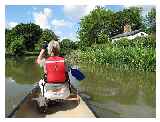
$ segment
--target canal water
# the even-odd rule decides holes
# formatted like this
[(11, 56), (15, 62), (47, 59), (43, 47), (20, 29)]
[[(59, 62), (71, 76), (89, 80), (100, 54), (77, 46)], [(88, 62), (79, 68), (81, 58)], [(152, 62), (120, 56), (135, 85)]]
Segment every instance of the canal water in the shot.
[[(87, 102), (91, 109), (93, 110), (97, 117), (113, 118), (126, 117), (124, 118), (135, 117), (156, 117), (156, 92), (155, 94), (156, 88), (156, 72), (149, 72), (131, 71), (116, 69), (109, 66), (103, 65), (85, 65), (79, 64), (80, 70), (85, 74), (86, 80), (80, 81), (79, 88), (80, 91), (90, 96), (90, 98)], [(5, 112), (6, 116), (11, 112), (20, 101), (32, 88), (35, 83), (41, 79), (42, 70), (39, 66), (35, 64), (35, 57), (26, 57), (28, 58), (20, 59), (6, 58), (6, 66), (5, 71), (6, 69), (5, 90)]]

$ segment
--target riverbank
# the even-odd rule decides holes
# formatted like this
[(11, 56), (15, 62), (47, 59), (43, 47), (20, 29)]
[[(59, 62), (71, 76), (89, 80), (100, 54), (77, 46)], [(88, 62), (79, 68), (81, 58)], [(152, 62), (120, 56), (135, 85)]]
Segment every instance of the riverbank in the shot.
[[(72, 50), (68, 47), (69, 48), (65, 48), (65, 50), (70, 50), (65, 57), (67, 59), (67, 63), (75, 65), (79, 63), (84, 63), (89, 64), (87, 63), (94, 64), (100, 64), (111, 65), (116, 68), (120, 68), (128, 70), (133, 70), (148, 71), (155, 72), (156, 68), (156, 43), (155, 38), (151, 37), (153, 36), (150, 36), (146, 37), (138, 37), (134, 39), (130, 40), (126, 39), (121, 39), (113, 43), (112, 42), (108, 42), (103, 44), (96, 44), (92, 45), (89, 47), (85, 47), (85, 45), (82, 49), (80, 46), (77, 50)], [(39, 52), (24, 52), (22, 56), (38, 56)], [(6, 53), (6, 56), (15, 57), (19, 57), (8, 53)], [(64, 50), (62, 46), (61, 51), (62, 49), (64, 53)]]
[[(22, 54), (18, 56), (38, 56), (39, 54), (39, 52), (30, 52), (26, 51)], [(10, 57), (19, 57), (11, 53), (5, 52), (5, 56)]]
[(72, 51), (70, 55), (66, 56), (66, 57), (71, 64), (82, 63), (84, 63), (89, 64), (87, 63), (94, 64), (102, 64), (111, 65), (117, 68), (127, 69), (132, 70), (151, 71), (155, 71), (156, 69), (156, 58), (155, 45), (155, 41), (153, 38), (149, 37), (139, 37), (137, 38), (132, 40), (122, 39), (114, 43), (109, 42), (105, 44), (99, 44), (93, 45), (90, 47), (86, 47), (83, 49), (76, 50)]

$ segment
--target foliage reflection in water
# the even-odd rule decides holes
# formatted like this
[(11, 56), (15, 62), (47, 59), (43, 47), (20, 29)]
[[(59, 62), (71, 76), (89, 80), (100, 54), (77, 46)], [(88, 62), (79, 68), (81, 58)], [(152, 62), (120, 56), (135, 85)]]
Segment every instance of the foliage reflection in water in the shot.
[[(79, 64), (80, 68), (85, 75), (86, 79), (80, 82), (80, 90), (86, 93), (91, 96), (91, 100), (88, 100), (88, 103), (95, 113), (100, 117), (155, 117), (156, 108), (155, 97), (155, 91), (156, 79), (155, 72), (145, 72), (133, 71), (121, 70), (113, 68), (109, 66), (103, 65), (85, 65)], [(13, 108), (25, 95), (33, 86), (33, 84), (41, 78), (42, 69), (35, 64), (35, 57), (30, 58), (26, 57), (28, 58), (17, 60), (9, 58), (6, 58), (6, 114), (10, 112)]]
[(155, 107), (156, 103), (156, 96), (155, 91), (156, 79), (155, 72), (146, 72), (132, 71), (116, 69), (109, 66), (101, 65), (81, 65), (81, 69), (82, 69), (86, 76), (86, 78), (81, 84), (81, 90), (85, 92), (90, 95), (92, 99), (88, 102), (95, 111), (99, 117), (155, 117), (155, 113), (156, 111)]
[(5, 105), (6, 115), (10, 113), (13, 109), (25, 96), (33, 87), (33, 84), (35, 84), (35, 82), (39, 81), (41, 77), (41, 71), (39, 67), (35, 64), (35, 57), (33, 58), (34, 57), (30, 58), (28, 57), (24, 59), (22, 59), (6, 58), (5, 73), (5, 78), (6, 76), (5, 83), (5, 103), (6, 103)]

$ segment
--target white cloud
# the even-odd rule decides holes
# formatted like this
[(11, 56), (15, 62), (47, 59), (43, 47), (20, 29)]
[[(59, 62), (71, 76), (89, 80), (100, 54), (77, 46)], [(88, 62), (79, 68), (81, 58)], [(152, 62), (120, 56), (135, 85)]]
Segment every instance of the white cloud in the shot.
[(51, 23), (54, 29), (57, 29), (65, 27), (72, 27), (72, 23), (68, 21), (62, 20), (64, 19), (60, 20), (55, 19), (51, 21)]
[(64, 39), (69, 39), (73, 41), (77, 41), (78, 39), (76, 37), (76, 33), (68, 33), (68, 35), (66, 35), (60, 36), (60, 40), (62, 41)]
[(49, 22), (48, 24), (48, 19), (52, 16), (52, 12), (51, 9), (47, 8), (44, 8), (43, 11), (37, 12), (33, 12), (33, 14), (34, 20), (37, 25), (40, 25), (41, 28), (46, 29), (46, 28), (50, 29)]
[(68, 17), (72, 19), (78, 19), (85, 13), (84, 6), (80, 6), (76, 5), (77, 6), (73, 5), (75, 6), (71, 5), (64, 5), (64, 14)]
[(124, 8), (129, 8), (134, 6), (135, 5), (127, 4), (129, 5), (124, 5)]
[(127, 4), (123, 6), (124, 8), (137, 7), (142, 7), (143, 8), (145, 6), (139, 5)]
[(32, 9), (37, 10), (37, 8), (35, 7)]
[(86, 15), (90, 13), (90, 11), (91, 11), (97, 6), (95, 5), (64, 5), (64, 14), (67, 16), (72, 19), (80, 19), (81, 17)]
[(96, 5), (91, 5), (93, 4), (89, 5), (86, 6), (84, 15), (86, 15), (90, 13), (91, 11), (95, 9)]
[[(75, 32), (76, 34), (74, 24), (76, 23), (68, 21), (61, 19), (62, 20), (55, 19), (51, 21), (52, 28), (54, 31), (56, 35), (60, 36), (60, 40), (62, 40), (66, 38), (73, 40), (77, 39), (76, 38), (76, 36)], [(73, 32), (70, 32), (71, 31)]]
[(72, 41), (76, 41), (76, 33), (71, 33), (70, 32), (69, 37)]
[(10, 22), (7, 24), (7, 28), (11, 29), (12, 28), (16, 26), (17, 25), (19, 24), (16, 22)]
[(54, 31), (56, 35), (62, 35), (63, 34), (62, 31), (58, 30), (56, 30)]
[(44, 14), (47, 16), (51, 16), (52, 10), (48, 8), (44, 8)]

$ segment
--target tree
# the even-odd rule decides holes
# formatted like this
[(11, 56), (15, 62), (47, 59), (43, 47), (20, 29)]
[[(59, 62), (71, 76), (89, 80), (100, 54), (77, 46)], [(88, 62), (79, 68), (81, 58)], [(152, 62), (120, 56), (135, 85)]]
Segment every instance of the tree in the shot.
[(123, 32), (124, 25), (129, 24), (133, 30), (139, 29), (143, 26), (142, 25), (141, 8), (133, 7), (132, 7), (128, 9), (124, 9), (123, 11), (115, 12), (115, 13), (110, 10), (106, 10), (105, 8), (97, 6), (94, 10), (90, 12), (90, 14), (81, 18), (80, 23), (80, 27), (78, 33), (80, 41), (81, 41), (80, 44), (84, 46), (91, 46), (92, 44), (101, 43), (105, 43), (109, 41), (109, 39), (107, 39)]
[(82, 44), (83, 44), (87, 46), (91, 46), (92, 44), (97, 43), (100, 33), (101, 35), (102, 33), (110, 36), (111, 35), (110, 31), (111, 23), (111, 18), (113, 14), (113, 12), (109, 10), (106, 11), (106, 9), (102, 7), (98, 7), (97, 5), (96, 9), (95, 9), (88, 15), (83, 17), (80, 22), (80, 27), (78, 32), (80, 41), (82, 41), (81, 45)]
[(143, 24), (142, 23), (142, 18), (141, 13), (142, 9), (137, 7), (129, 7), (131, 8), (124, 9), (121, 11), (119, 11), (115, 13), (114, 14), (111, 21), (112, 24), (110, 25), (112, 25), (111, 30), (111, 36), (114, 36), (118, 34), (123, 33), (124, 29), (124, 27), (127, 23), (128, 24), (130, 25), (132, 30), (136, 30), (141, 29)]
[(61, 50), (61, 55), (65, 55), (70, 53), (71, 49), (71, 40), (67, 39), (63, 39), (60, 44)]
[(21, 55), (24, 51), (24, 47), (25, 49), (24, 44), (24, 38), (21, 36), (16, 36), (12, 38), (11, 37), (11, 41), (8, 51), (9, 49), (9, 52), (13, 55)]
[(61, 51), (61, 55), (63, 55), (63, 56), (70, 53), (72, 51), (70, 50), (77, 49), (77, 44), (69, 39), (63, 39), (60, 43)]
[(43, 30), (39, 40), (38, 43), (35, 44), (35, 51), (39, 51), (42, 46), (43, 45), (45, 41), (49, 43), (52, 39), (56, 40), (57, 41), (59, 37), (51, 30), (47, 29), (46, 29), (44, 30)]
[(151, 33), (155, 33), (156, 31), (156, 9), (154, 8), (152, 8), (151, 11), (150, 10), (146, 16), (146, 21), (149, 33), (150, 32)]
[(124, 26), (126, 22), (127, 23), (131, 25), (132, 30), (136, 30), (141, 28), (142, 26), (142, 18), (141, 14), (142, 8), (136, 7), (131, 7), (127, 9), (124, 9), (122, 12), (122, 18), (124, 22), (123, 23)]
[(40, 38), (40, 36), (42, 32), (42, 30), (39, 25), (37, 25), (33, 23), (26, 24), (20, 23), (22, 24), (19, 24), (12, 29), (17, 36), (22, 36), (24, 39), (25, 50), (29, 51), (33, 51), (34, 49), (35, 44), (37, 43)]
[[(58, 40), (58, 36), (51, 30), (45, 29), (47, 30), (42, 30), (39, 25), (37, 25), (33, 23), (25, 24), (21, 23), (11, 29), (6, 29), (5, 32), (5, 40), (6, 52), (10, 53), (15, 54), (18, 52), (23, 52), (27, 51), (31, 52), (35, 51), (39, 51), (42, 46), (42, 45), (44, 42), (45, 41), (49, 42), (50, 41), (53, 39), (56, 40)], [(20, 48), (19, 50), (16, 44), (20, 46)], [(21, 48), (24, 51), (20, 51)], [(23, 46), (21, 45), (22, 43), (23, 45)]]
[(15, 35), (13, 31), (8, 29), (5, 29), (5, 43), (6, 51), (10, 45), (11, 41), (12, 37), (13, 39)]

